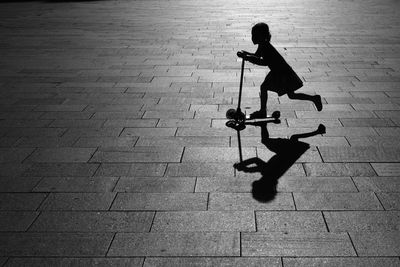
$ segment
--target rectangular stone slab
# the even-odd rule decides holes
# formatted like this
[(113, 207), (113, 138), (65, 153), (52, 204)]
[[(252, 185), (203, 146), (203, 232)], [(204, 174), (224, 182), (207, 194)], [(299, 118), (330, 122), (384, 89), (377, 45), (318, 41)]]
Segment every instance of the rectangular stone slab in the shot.
[(107, 256), (240, 256), (240, 248), (239, 233), (217, 232), (194, 232), (189, 233), (117, 233), (108, 253)]

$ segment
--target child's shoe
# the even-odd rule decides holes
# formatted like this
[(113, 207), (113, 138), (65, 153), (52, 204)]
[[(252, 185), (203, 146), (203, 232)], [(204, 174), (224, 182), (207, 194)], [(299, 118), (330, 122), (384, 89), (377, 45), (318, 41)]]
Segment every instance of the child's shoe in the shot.
[(314, 95), (314, 101), (313, 101), (318, 111), (321, 111), (322, 109), (322, 102), (321, 97), (320, 95), (316, 95), (315, 97)]
[(266, 111), (264, 111), (258, 110), (260, 111), (256, 111), (252, 113), (251, 113), (249, 118), (250, 120), (253, 119), (259, 119), (266, 118)]

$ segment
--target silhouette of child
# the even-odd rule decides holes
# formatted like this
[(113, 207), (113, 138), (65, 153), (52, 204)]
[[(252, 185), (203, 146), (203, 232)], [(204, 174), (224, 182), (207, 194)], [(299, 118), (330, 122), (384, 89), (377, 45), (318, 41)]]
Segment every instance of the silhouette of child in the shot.
[(303, 82), (274, 47), (270, 44), (271, 36), (268, 25), (264, 23), (259, 23), (252, 27), (252, 42), (259, 47), (254, 54), (246, 51), (241, 51), (237, 53), (238, 56), (254, 64), (269, 67), (270, 71), (266, 77), (260, 88), (260, 95), (261, 107), (259, 111), (253, 112), (250, 116), (250, 118), (264, 118), (266, 115), (266, 107), (268, 95), (267, 92), (269, 90), (275, 92), (280, 96), (286, 94), (291, 99), (295, 99), (312, 101), (316, 107), (318, 111), (322, 111), (322, 106), (321, 97), (318, 95), (311, 96), (306, 94), (294, 92), (303, 86)]

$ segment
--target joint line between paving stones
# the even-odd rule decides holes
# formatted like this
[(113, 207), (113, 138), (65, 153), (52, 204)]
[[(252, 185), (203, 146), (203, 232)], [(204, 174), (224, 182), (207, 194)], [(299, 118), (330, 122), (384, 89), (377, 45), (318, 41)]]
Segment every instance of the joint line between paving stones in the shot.
[(255, 228), (256, 232), (258, 232), (257, 216), (256, 210), (254, 210), (254, 214)]
[(50, 194), (53, 194), (51, 193), (46, 193), (46, 196), (41, 202), (38, 206), (35, 211), (41, 211), (39, 209), (43, 204), (49, 197)]
[(209, 210), (210, 194), (210, 192), (207, 192), (207, 201), (206, 210)]
[(195, 185), (194, 183), (193, 193), (196, 193), (196, 189), (198, 180), (198, 177), (195, 177)]
[(374, 196), (378, 199), (378, 201), (382, 207), (385, 212), (386, 210), (383, 204), (380, 199), (377, 195), (376, 192), (373, 192)]
[(372, 169), (374, 171), (375, 175), (379, 177), (380, 176), (370, 162), (368, 162), (368, 163)]
[(114, 197), (110, 204), (110, 205), (107, 210), (107, 211), (111, 211), (111, 207), (112, 207), (116, 199), (120, 192), (117, 192)]
[(119, 182), (121, 178), (121, 176), (119, 176), (118, 175), (117, 180), (111, 191), (112, 192), (114, 192), (115, 188), (116, 190), (117, 185)]
[(242, 257), (242, 232), (239, 232), (239, 257)]
[(105, 257), (107, 257), (107, 253), (108, 254), (110, 249), (111, 249), (112, 244), (115, 238), (117, 233), (115, 232), (113, 235), (113, 236), (109, 245), (104, 256)]
[(21, 162), (21, 164), (23, 164), (25, 160), (26, 161), (37, 149), (38, 151), (38, 149), (36, 146), (31, 153), (28, 153), (30, 154), (26, 156)]
[(149, 230), (150, 233), (154, 224), (155, 218), (157, 211), (155, 210), (153, 215)]
[(316, 148), (318, 152), (320, 157), (321, 157), (322, 163), (324, 163), (324, 159), (323, 159), (322, 155), (318, 146), (316, 146)]
[(99, 150), (99, 147), (96, 147), (96, 149), (92, 154), (88, 160), (87, 163), (90, 163), (90, 161), (93, 157), (95, 153)]
[(95, 177), (97, 172), (98, 172), (102, 163), (99, 163), (97, 166), (96, 170), (94, 171), (92, 176), (90, 177)]
[(295, 210), (297, 210), (297, 209), (295, 201), (294, 194), (292, 191), (291, 194), (292, 197)]
[(358, 253), (353, 242), (353, 240), (352, 240), (350, 235), (348, 231), (347, 234), (349, 238), (355, 252), (357, 257), (359, 257)]
[(330, 230), (325, 217), (324, 211), (321, 211), (322, 216), (326, 227), (328, 232), (330, 232)]
[(25, 232), (29, 232), (32, 227), (41, 215), (43, 211), (39, 211), (39, 214), (37, 216), (28, 227)]
[(358, 194), (360, 191), (355, 182), (354, 181), (352, 176), (350, 176), (350, 178), (352, 182), (357, 190)]
[(179, 163), (182, 163), (183, 157), (185, 152), (185, 148), (187, 147), (183, 147), (182, 153), (180, 158)]

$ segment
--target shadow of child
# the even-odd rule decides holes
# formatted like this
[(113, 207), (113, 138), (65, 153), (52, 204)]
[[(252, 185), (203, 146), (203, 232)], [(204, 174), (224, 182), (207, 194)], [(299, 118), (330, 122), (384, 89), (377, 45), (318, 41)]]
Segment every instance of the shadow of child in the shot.
[(277, 188), (278, 179), (285, 174), (288, 169), (310, 148), (309, 144), (298, 140), (301, 138), (305, 138), (319, 134), (324, 134), (326, 130), (324, 125), (320, 124), (317, 130), (312, 132), (294, 135), (289, 138), (269, 138), (267, 127), (265, 122), (257, 122), (253, 124), (261, 127), (261, 141), (269, 150), (276, 153), (268, 162), (266, 162), (257, 157), (250, 158), (234, 165), (237, 170), (252, 173), (258, 172), (263, 176), (258, 180), (253, 182), (252, 187), (252, 194), (255, 199), (261, 202), (267, 202), (273, 200), (277, 192)]

